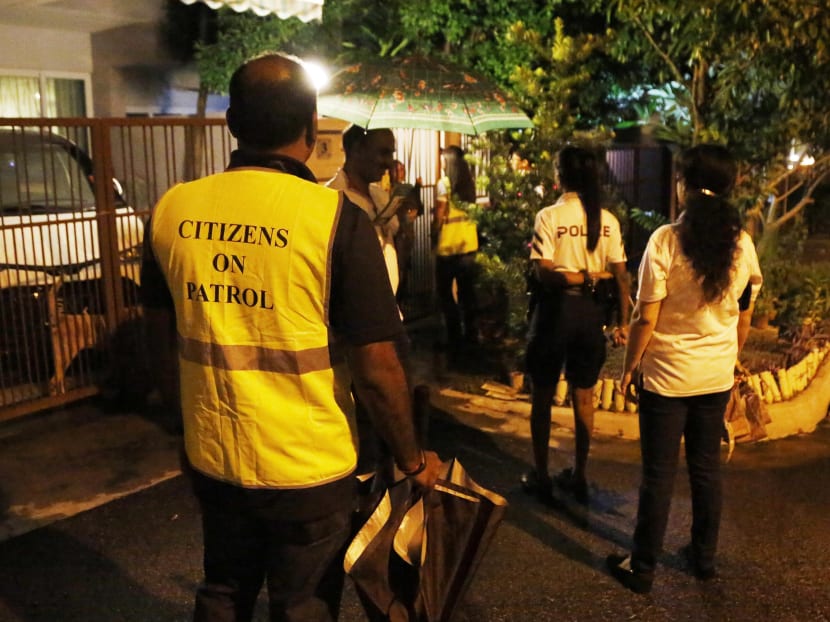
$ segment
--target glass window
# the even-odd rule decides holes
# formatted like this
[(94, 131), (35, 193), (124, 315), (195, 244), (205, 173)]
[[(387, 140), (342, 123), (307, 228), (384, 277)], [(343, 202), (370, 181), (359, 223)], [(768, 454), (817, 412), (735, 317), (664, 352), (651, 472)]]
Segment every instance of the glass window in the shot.
[(46, 117), (86, 117), (85, 92), (84, 80), (60, 78), (46, 78), (46, 84), (44, 106)]
[(93, 189), (88, 180), (91, 163), (73, 144), (58, 136), (23, 131), (0, 130), (0, 212), (49, 213), (81, 209), (94, 205)]
[(86, 99), (86, 81), (82, 78), (51, 77), (42, 74), (31, 76), (0, 75), (0, 117), (85, 117), (87, 112)]
[(0, 116), (7, 117), (41, 117), (41, 104), (40, 81), (38, 77), (0, 76)]

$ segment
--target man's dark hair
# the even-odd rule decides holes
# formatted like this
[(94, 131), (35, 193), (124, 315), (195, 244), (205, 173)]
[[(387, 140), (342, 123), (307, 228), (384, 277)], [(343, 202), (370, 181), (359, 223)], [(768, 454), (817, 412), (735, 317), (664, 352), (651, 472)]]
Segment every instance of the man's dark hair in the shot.
[(308, 146), (314, 143), (315, 137), (313, 117), (316, 111), (317, 92), (308, 74), (298, 59), (284, 54), (267, 54), (248, 61), (237, 69), (232, 76), (229, 85), (230, 104), (227, 113), (228, 126), (231, 132), (243, 146), (260, 150), (272, 150), (294, 143), (304, 132)]
[(364, 143), (368, 135), (368, 130), (362, 127), (352, 124), (342, 133), (342, 142), (344, 151), (347, 157), (354, 149)]

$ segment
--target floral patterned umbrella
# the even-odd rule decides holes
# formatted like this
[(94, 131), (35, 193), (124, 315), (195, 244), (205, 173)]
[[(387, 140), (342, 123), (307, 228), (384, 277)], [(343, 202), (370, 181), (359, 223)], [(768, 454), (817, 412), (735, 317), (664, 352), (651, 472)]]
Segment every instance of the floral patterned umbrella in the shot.
[(438, 61), (420, 57), (408, 57), (388, 64), (372, 63), (359, 63), (346, 67), (334, 75), (331, 81), (318, 97), (318, 110), (320, 114), (349, 121), (367, 129), (388, 128), (429, 129), (469, 134), (477, 134), (496, 129), (533, 127), (532, 122), (522, 110), (495, 86), (469, 72)]

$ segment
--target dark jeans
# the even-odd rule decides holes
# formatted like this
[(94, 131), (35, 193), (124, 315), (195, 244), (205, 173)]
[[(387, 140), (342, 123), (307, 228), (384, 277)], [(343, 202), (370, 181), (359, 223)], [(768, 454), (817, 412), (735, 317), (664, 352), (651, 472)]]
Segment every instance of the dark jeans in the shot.
[[(453, 350), (462, 344), (462, 339), (470, 344), (478, 341), (478, 331), (476, 323), (477, 304), (475, 286), (478, 269), (475, 252), (458, 255), (436, 256), (436, 289), (446, 327), (449, 347)], [(453, 296), (453, 281), (456, 282), (458, 303)]]
[(688, 397), (666, 397), (644, 390), (640, 397), (640, 438), (642, 458), (642, 477), (636, 526), (634, 534), (631, 565), (635, 571), (652, 575), (661, 552), (669, 514), (680, 449), (681, 437), (685, 439), (685, 452), (691, 487), (693, 522), (691, 532), (692, 545), (698, 565), (702, 567), (713, 567), (717, 545), (722, 503), (720, 464), (720, 447), (724, 413), (731, 391)]
[(274, 622), (329, 622), (337, 619), (344, 579), (343, 556), (349, 537), (354, 504), (351, 498), (335, 511), (322, 517), (305, 520), (284, 520), (267, 495), (260, 496), (241, 489), (219, 492), (214, 489), (208, 494), (198, 494), (202, 513), (204, 549), (204, 581), (197, 591), (194, 618), (195, 622), (223, 622), (250, 621), (263, 582), (267, 582), (270, 618)]

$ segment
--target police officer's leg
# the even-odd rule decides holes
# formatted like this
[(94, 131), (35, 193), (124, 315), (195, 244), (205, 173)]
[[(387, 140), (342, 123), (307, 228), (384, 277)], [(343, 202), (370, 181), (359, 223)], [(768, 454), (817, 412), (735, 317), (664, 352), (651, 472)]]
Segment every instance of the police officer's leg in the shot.
[(551, 427), (551, 409), (556, 385), (549, 382), (538, 382), (532, 379), (531, 398), (531, 409), (530, 424), (533, 456), (536, 473), (539, 480), (545, 480), (549, 479), (548, 465), (549, 461), (549, 447)]
[(572, 297), (564, 315), (566, 330), (570, 336), (567, 347), (566, 366), (569, 382), (572, 389), (572, 400), (574, 415), (575, 437), (575, 456), (572, 477), (576, 483), (586, 482), (586, 471), (594, 422), (594, 408), (593, 401), (594, 389), (606, 357), (606, 343), (602, 328), (600, 310), (589, 297)]
[(548, 471), (551, 411), (555, 390), (561, 370), (564, 354), (564, 350), (556, 335), (548, 331), (544, 331), (528, 343), (526, 358), (526, 369), (531, 381), (531, 414), (530, 421), (533, 461), (535, 468), (534, 473), (525, 475), (522, 481), (525, 488), (529, 490), (535, 487), (544, 494), (549, 494), (551, 479)]
[(588, 388), (574, 387), (572, 391), (572, 399), (574, 415), (575, 433), (575, 454), (573, 474), (574, 479), (580, 481), (586, 480), (586, 471), (594, 420), (594, 408), (593, 404), (594, 386)]

